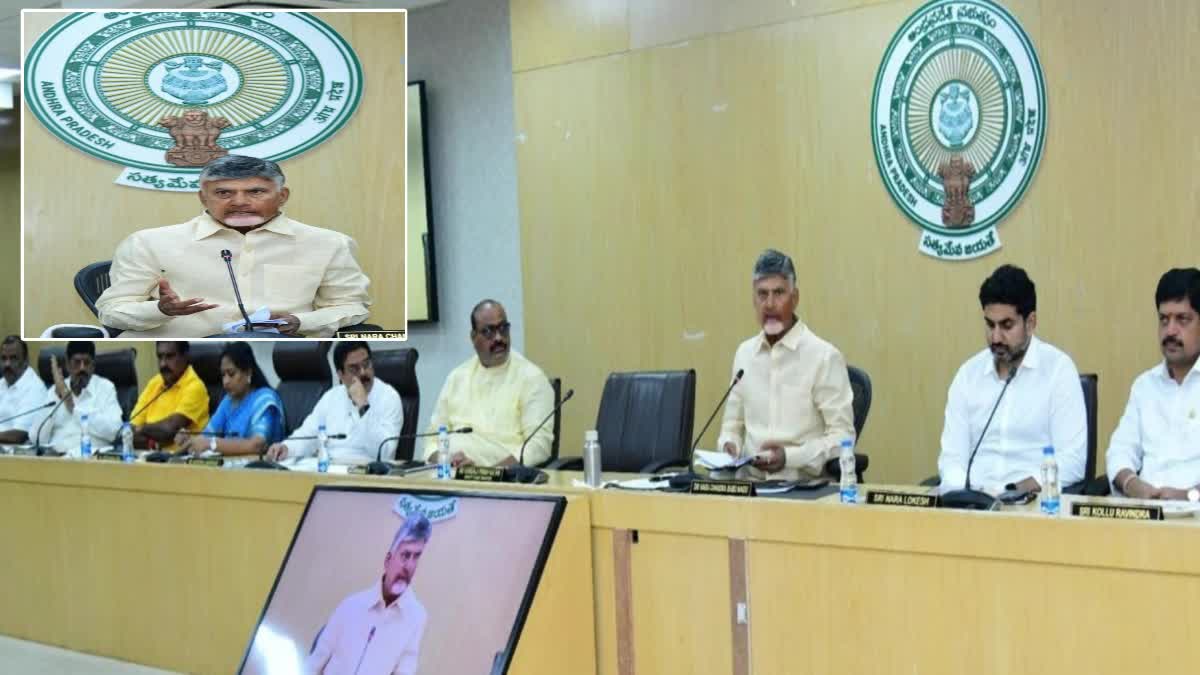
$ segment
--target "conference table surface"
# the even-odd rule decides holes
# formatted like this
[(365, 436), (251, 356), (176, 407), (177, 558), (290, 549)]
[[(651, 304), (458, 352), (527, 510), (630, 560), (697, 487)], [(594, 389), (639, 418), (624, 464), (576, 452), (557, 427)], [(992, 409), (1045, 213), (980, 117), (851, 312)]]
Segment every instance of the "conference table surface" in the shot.
[[(403, 478), (12, 457), (0, 457), (0, 540), (10, 547), (7, 574), (0, 576), (0, 633), (183, 672), (229, 672), (235, 670), (313, 485), (329, 483), (492, 492), (523, 491), (567, 496), (568, 506), (515, 655), (512, 673), (958, 673), (967, 667), (981, 673), (1047, 672), (1177, 672), (1200, 659), (1193, 628), (1200, 623), (1200, 520), (1185, 510), (1162, 522), (1133, 522), (1072, 517), (1067, 495), (1060, 518), (1042, 515), (1034, 504), (989, 513), (839, 503), (838, 495), (745, 498), (583, 487), (579, 472), (550, 472), (548, 482), (536, 486), (433, 480), (423, 473)], [(928, 487), (860, 485), (862, 495), (878, 489), (927, 492)], [(1086, 497), (1099, 504), (1139, 504), (1134, 500)]]

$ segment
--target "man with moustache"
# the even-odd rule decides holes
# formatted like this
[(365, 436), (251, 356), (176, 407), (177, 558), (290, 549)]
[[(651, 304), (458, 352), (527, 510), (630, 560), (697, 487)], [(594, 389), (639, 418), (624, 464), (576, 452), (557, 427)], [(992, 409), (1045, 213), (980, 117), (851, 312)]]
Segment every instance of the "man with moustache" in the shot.
[(1200, 270), (1193, 268), (1168, 270), (1160, 279), (1155, 295), (1158, 317), (1158, 334), (1163, 362), (1144, 372), (1133, 383), (1125, 412), (1112, 436), (1106, 456), (1108, 477), (1118, 492), (1134, 498), (1200, 501), (1200, 371), (1197, 366), (1200, 355)]
[(403, 410), (401, 398), (395, 388), (374, 376), (371, 350), (367, 342), (341, 341), (334, 347), (333, 360), (340, 384), (325, 392), (300, 427), (292, 431), (292, 437), (271, 446), (266, 455), (277, 462), (290, 456), (300, 458), (316, 454), (319, 442), (316, 437), (323, 422), (329, 435), (345, 434), (345, 439), (329, 439), (328, 446), (331, 463), (349, 465), (373, 461), (379, 448), (383, 443), (382, 457), (394, 457), (397, 440), (388, 440), (399, 435), (403, 422)]
[(88, 427), (93, 449), (98, 449), (112, 444), (122, 425), (122, 412), (118, 401), (114, 383), (94, 373), (96, 347), (91, 341), (71, 341), (66, 348), (66, 357), (69, 380), (65, 378), (56, 358), (51, 359), (53, 382), (46, 390), (44, 402), (56, 404), (39, 415), (33, 431), (35, 442), (52, 447), (59, 452), (70, 453), (78, 452), (82, 433), (82, 415), (88, 414)]
[(826, 461), (838, 455), (841, 441), (854, 438), (852, 394), (845, 361), (839, 350), (813, 333), (797, 316), (798, 294), (795, 269), (791, 258), (776, 250), (768, 249), (757, 258), (752, 275), (753, 304), (762, 331), (740, 344), (734, 355), (732, 372), (744, 371), (742, 380), (732, 389), (726, 405), (718, 445), (733, 457), (754, 457), (753, 464), (739, 472), (749, 477), (793, 480), (821, 476)]
[[(938, 467), (942, 486), (947, 489), (965, 488), (971, 452), (979, 444), (970, 474), (971, 488), (997, 495), (1007, 489), (1037, 492), (1044, 447), (1053, 446), (1062, 487), (1070, 485), (1084, 478), (1087, 449), (1086, 409), (1077, 368), (1069, 355), (1033, 335), (1037, 326), (1036, 287), (1022, 268), (1004, 264), (982, 283), (979, 293), (988, 347), (974, 355), (961, 366), (949, 387)], [(993, 417), (992, 410), (1006, 382), (1009, 386)]]
[(414, 513), (409, 515), (395, 535), (384, 560), (383, 574), (379, 582), (344, 599), (337, 607), (319, 633), (313, 649), (305, 664), (305, 672), (320, 675), (412, 675), (417, 672), (420, 644), (428, 614), (410, 586), (431, 534), (432, 525), (425, 515)]
[(221, 333), (225, 323), (242, 320), (222, 251), (231, 251), (233, 268), (247, 313), (266, 306), (272, 318), (286, 321), (278, 329), (285, 334), (329, 338), (338, 328), (366, 320), (371, 301), (368, 292), (369, 282), (355, 258), (356, 242), (345, 234), (300, 223), (281, 212), (290, 194), (278, 165), (271, 161), (229, 154), (208, 163), (201, 172), (199, 198), (206, 211), (186, 223), (134, 232), (117, 247), (110, 272), (111, 285), (96, 302), (101, 324), (126, 331), (121, 337), (203, 337)]
[(159, 373), (150, 380), (136, 402), (131, 422), (134, 432), (135, 447), (146, 448), (151, 440), (164, 450), (174, 450), (176, 433), (182, 430), (195, 433), (203, 431), (209, 419), (209, 398), (207, 389), (190, 364), (190, 344), (186, 341), (160, 341), (156, 345)]
[(0, 444), (19, 444), (27, 441), (37, 415), (35, 409), (46, 400), (46, 387), (33, 368), (29, 368), (27, 345), (17, 335), (8, 335), (0, 345), (0, 366), (4, 378), (0, 383), (0, 420), (20, 415), (4, 423), (4, 430), (0, 432)]
[[(485, 299), (476, 305), (471, 312), (471, 338), (476, 355), (454, 369), (444, 384), (430, 421), (429, 432), (436, 432), (441, 425), (451, 430), (469, 426), (474, 430), (471, 434), (455, 434), (450, 436), (452, 465), (508, 466), (518, 461), (523, 442), (554, 409), (553, 391), (544, 372), (520, 353), (510, 350), (511, 325), (503, 306), (495, 300)], [(553, 435), (551, 424), (541, 425), (524, 449), (524, 464), (534, 466), (549, 459)], [(424, 456), (428, 461), (437, 451), (437, 436), (432, 436), (427, 443)]]

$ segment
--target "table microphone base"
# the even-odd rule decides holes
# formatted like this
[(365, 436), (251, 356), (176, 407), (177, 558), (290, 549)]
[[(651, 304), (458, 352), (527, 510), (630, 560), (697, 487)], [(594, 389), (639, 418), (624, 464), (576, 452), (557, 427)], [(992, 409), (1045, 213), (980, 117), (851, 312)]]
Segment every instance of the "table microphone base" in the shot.
[(998, 502), (994, 497), (982, 491), (971, 489), (962, 489), (944, 493), (940, 498), (941, 506), (945, 508), (976, 510), (993, 510), (997, 508)]
[(504, 468), (504, 477), (506, 482), (533, 484), (541, 484), (547, 482), (548, 476), (545, 472), (536, 468), (518, 464), (514, 464)]
[(167, 463), (171, 458), (173, 454), (160, 450), (147, 453), (144, 457), (144, 461), (154, 463)]
[(247, 463), (244, 468), (251, 469), (258, 469), (275, 470), (288, 471), (288, 468), (276, 462), (260, 457), (260, 458)]
[(391, 464), (383, 461), (372, 461), (366, 465), (366, 473), (370, 475), (389, 475), (392, 470)]
[(692, 471), (687, 471), (669, 477), (667, 481), (670, 488), (674, 490), (689, 491), (694, 481), (699, 478), (699, 475)]

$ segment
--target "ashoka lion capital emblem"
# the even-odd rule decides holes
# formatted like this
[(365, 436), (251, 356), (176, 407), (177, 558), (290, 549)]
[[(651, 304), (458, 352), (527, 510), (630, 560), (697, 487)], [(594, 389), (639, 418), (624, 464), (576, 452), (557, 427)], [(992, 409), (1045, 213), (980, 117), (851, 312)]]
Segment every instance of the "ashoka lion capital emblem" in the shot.
[(222, 117), (210, 118), (209, 114), (203, 110), (191, 109), (186, 111), (180, 116), (165, 116), (157, 124), (167, 128), (175, 142), (175, 146), (166, 152), (166, 158), (169, 163), (176, 166), (196, 167), (205, 165), (210, 161), (228, 154), (228, 150), (215, 144), (223, 129), (231, 125), (230, 121)]

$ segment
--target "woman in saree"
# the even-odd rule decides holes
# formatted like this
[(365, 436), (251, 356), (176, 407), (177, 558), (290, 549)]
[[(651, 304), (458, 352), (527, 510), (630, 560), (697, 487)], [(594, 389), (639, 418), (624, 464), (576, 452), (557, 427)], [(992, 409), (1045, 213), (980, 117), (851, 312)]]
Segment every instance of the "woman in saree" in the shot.
[(270, 386), (257, 364), (251, 347), (246, 343), (234, 342), (227, 345), (221, 355), (220, 366), (223, 387), (226, 393), (202, 434), (181, 434), (176, 440), (181, 450), (195, 454), (212, 451), (225, 455), (260, 455), (270, 444), (281, 441), (284, 435), (284, 413), (281, 398)]

